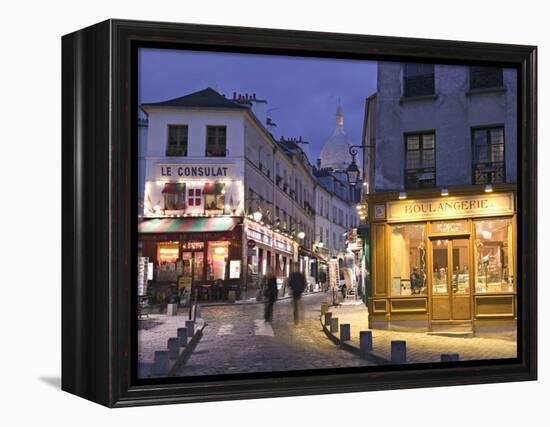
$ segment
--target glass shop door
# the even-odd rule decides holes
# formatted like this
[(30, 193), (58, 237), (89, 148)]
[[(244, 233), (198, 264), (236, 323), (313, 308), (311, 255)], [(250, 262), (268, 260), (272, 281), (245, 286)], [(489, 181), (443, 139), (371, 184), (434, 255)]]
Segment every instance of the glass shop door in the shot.
[(470, 262), (471, 258), (469, 237), (450, 237), (446, 238), (439, 237), (430, 239), (431, 247), (431, 321), (471, 321), (471, 267)]

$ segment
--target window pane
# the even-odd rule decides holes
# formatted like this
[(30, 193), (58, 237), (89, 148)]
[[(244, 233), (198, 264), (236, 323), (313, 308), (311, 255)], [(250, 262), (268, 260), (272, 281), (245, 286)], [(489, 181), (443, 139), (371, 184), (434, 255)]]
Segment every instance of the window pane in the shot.
[(223, 157), (226, 156), (226, 126), (207, 126), (207, 136), (206, 155), (209, 156)]
[(201, 252), (194, 252), (194, 264), (193, 279), (196, 280), (203, 280), (204, 276), (204, 254), (201, 250)]
[(410, 63), (406, 64), (405, 71), (407, 77), (412, 77), (428, 75), (434, 75), (434, 64), (422, 64)]
[(168, 125), (168, 145), (166, 155), (169, 156), (187, 156), (187, 125)]
[(512, 224), (510, 219), (498, 220), (476, 221), (475, 225), (476, 233), (475, 249), (476, 269), (476, 293), (503, 292), (513, 292), (515, 274), (514, 269), (514, 254), (512, 248)]
[(404, 85), (404, 96), (409, 97), (422, 96), (434, 94), (435, 92), (434, 65), (432, 64), (406, 64), (405, 68)]
[(433, 288), (432, 292), (435, 294), (441, 294), (448, 293), (449, 288), (448, 283), (448, 251), (449, 241), (446, 239), (433, 240), (432, 246), (433, 268), (432, 278)]
[(424, 150), (433, 150), (435, 145), (435, 138), (434, 134), (423, 134), (422, 139), (422, 146)]
[(418, 135), (408, 135), (407, 138), (407, 150), (411, 151), (414, 150), (418, 150), (420, 146), (420, 136)]
[(391, 227), (391, 267), (392, 289), (392, 296), (426, 294), (426, 264), (425, 241), (425, 225), (396, 225)]
[(493, 67), (470, 67), (470, 88), (473, 89), (494, 88), (503, 86), (503, 76), (501, 68)]
[(406, 143), (407, 141), (405, 184), (406, 188), (430, 188), (435, 186), (435, 133), (427, 133), (416, 135), (406, 135)]
[(228, 242), (208, 242), (207, 271), (207, 280), (225, 280), (225, 276), (226, 264), (228, 256)]
[(491, 144), (503, 144), (504, 142), (504, 133), (503, 128), (499, 127), (500, 128), (494, 128), (490, 129), (490, 134)]
[(469, 248), (469, 239), (452, 239), (452, 245), (453, 249), (452, 254), (452, 290), (453, 294), (469, 294), (470, 290), (470, 271)]
[(487, 133), (485, 129), (477, 129), (479, 130), (474, 130), (473, 134), (474, 144), (474, 159), (475, 163), (483, 163), (488, 161), (489, 157), (487, 139), (486, 140)]
[(420, 152), (416, 151), (414, 152), (408, 152), (407, 155), (407, 169), (416, 169), (421, 167), (420, 162)]

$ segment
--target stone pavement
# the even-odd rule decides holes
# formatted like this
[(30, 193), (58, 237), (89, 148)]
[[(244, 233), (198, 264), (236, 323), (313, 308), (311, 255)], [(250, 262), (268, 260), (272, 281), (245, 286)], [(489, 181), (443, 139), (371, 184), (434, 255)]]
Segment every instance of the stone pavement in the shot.
[[(151, 314), (146, 318), (138, 319), (138, 363), (152, 363), (154, 360), (154, 351), (167, 350), (167, 343), (169, 338), (177, 336), (177, 329), (185, 326), (185, 321), (188, 320), (188, 308), (180, 308), (177, 316), (168, 316), (164, 314)], [(197, 319), (195, 330), (201, 329), (203, 323), (203, 319)]]
[[(461, 360), (473, 360), (515, 358), (517, 354), (517, 340), (512, 338), (507, 334), (493, 334), (490, 338), (480, 337), (467, 338), (442, 336), (419, 332), (407, 332), (373, 329), (372, 333), (373, 339), (373, 353), (378, 356), (389, 360), (391, 356), (391, 340), (406, 340), (407, 352), (407, 363), (427, 363), (440, 362), (440, 355), (446, 353), (458, 353)], [(328, 307), (333, 317), (339, 318), (339, 324), (346, 323), (351, 324), (351, 343), (359, 346), (359, 333), (363, 330), (368, 330), (368, 310), (363, 304), (346, 304), (335, 307)]]
[(203, 307), (201, 313), (207, 324), (202, 338), (194, 352), (179, 373), (179, 376), (196, 376), (222, 374), (316, 369), (364, 366), (371, 364), (339, 348), (327, 340), (319, 324), (320, 308), (321, 301), (326, 299), (327, 294), (319, 293), (303, 298), (303, 321), (299, 324), (294, 326), (291, 299), (276, 301), (272, 323), (265, 323), (263, 319), (264, 304), (220, 306)]

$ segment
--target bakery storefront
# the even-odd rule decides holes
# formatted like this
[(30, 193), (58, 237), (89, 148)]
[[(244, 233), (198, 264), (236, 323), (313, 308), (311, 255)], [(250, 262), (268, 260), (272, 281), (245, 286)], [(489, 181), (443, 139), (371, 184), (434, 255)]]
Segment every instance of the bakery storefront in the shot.
[(438, 331), (479, 331), (496, 326), (514, 329), (516, 325), (516, 261), (516, 214), (514, 189), (506, 187), (490, 193), (468, 190), (445, 196), (432, 193), (421, 198), (414, 194), (403, 200), (398, 200), (396, 193), (380, 193), (369, 195), (369, 212), (371, 224), (371, 255), (372, 277), (368, 294), (370, 327)]

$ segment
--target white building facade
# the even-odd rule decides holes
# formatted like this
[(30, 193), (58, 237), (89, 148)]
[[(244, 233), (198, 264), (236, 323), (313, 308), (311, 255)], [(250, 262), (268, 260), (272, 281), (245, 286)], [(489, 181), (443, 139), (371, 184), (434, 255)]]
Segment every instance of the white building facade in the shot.
[(218, 300), (227, 298), (230, 291), (234, 291), (238, 297), (256, 296), (261, 276), (272, 270), (281, 284), (292, 268), (300, 268), (312, 281), (310, 262), (314, 230), (314, 180), (308, 160), (277, 142), (258, 119), (254, 111), (264, 108), (265, 101), (257, 100), (254, 95), (238, 96), (228, 99), (210, 88), (205, 90), (163, 102), (141, 105), (148, 121), (144, 166), (143, 218), (139, 225), (140, 254), (153, 266), (153, 278), (150, 288), (161, 300), (174, 292), (192, 294), (199, 299)]

